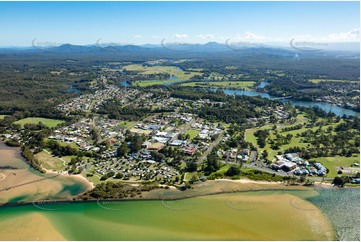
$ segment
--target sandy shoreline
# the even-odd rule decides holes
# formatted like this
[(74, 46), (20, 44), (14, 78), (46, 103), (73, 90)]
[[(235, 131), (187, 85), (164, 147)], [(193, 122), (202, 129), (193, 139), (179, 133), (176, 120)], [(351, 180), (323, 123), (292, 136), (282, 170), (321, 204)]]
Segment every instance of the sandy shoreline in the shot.
[(94, 188), (95, 186), (93, 182), (91, 182), (83, 176), (79, 174), (72, 175), (67, 173), (68, 172), (56, 172), (52, 170), (50, 170), (43, 168), (46, 172), (46, 174), (60, 174), (60, 176), (67, 177), (76, 178), (74, 179), (80, 180), (87, 184), (87, 190), (85, 191), (88, 191)]
[[(279, 191), (296, 190), (313, 191), (316, 193), (314, 187), (309, 187), (297, 185), (292, 186), (286, 185), (281, 182), (255, 181), (247, 179), (232, 180), (226, 179), (218, 179), (214, 180), (210, 180), (201, 183), (195, 184), (193, 189), (182, 191), (173, 186), (166, 188), (160, 184), (158, 188), (145, 192), (143, 192), (141, 197), (130, 197), (119, 199), (89, 199), (85, 201), (80, 199), (76, 199), (77, 196), (74, 196), (75, 199), (69, 201), (69, 198), (59, 199), (39, 199), (39, 201), (51, 203), (64, 202), (64, 201), (77, 203), (82, 202), (109, 201), (124, 201), (159, 200), (174, 200), (205, 196), (212, 195), (242, 192), (269, 191)], [(94, 188), (94, 184), (90, 182), (85, 178), (77, 173), (77, 175), (61, 174), (64, 176), (75, 178), (87, 183), (88, 187), (87, 191)], [(31, 203), (34, 201), (24, 201), (22, 202), (18, 202), (4, 203), (0, 205), (22, 205)], [(330, 184), (324, 184), (322, 183), (317, 185), (317, 187), (328, 189), (335, 188)], [(51, 171), (50, 174), (56, 174), (55, 172)]]

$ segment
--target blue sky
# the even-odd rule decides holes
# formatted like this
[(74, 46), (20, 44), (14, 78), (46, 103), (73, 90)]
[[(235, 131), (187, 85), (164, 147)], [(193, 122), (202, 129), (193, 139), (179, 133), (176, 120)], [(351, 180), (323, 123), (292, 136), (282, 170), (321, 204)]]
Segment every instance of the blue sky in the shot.
[(351, 42), (359, 41), (360, 9), (359, 2), (0, 2), (0, 46), (31, 46), (32, 42), (40, 45), (69, 43), (74, 44), (104, 44), (108, 43), (117, 44), (143, 44), (147, 43), (158, 44), (165, 39), (169, 42), (202, 43), (213, 41), (224, 43), (227, 39), (260, 42), (288, 42), (292, 39), (334, 42)]

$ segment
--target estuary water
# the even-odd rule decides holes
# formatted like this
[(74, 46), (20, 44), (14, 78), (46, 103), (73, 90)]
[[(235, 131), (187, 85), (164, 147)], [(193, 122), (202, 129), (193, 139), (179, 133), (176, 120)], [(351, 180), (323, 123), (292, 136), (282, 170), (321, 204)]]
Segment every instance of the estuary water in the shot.
[[(43, 199), (52, 198), (63, 198), (83, 192), (86, 186), (79, 180), (73, 180), (69, 177), (57, 177), (39, 182), (18, 187), (0, 192), (0, 203), (26, 201), (31, 201), (26, 205), (0, 206), (0, 240), (51, 240), (55, 239), (78, 240), (337, 240), (359, 240), (359, 213), (360, 209), (359, 194), (359, 189), (342, 189), (257, 191), (229, 193), (203, 196), (178, 200), (167, 200), (165, 195), (158, 200), (128, 201), (112, 201), (44, 203)], [(20, 157), (18, 148), (7, 147), (0, 142), (1, 188), (48, 176), (31, 169)]]
[[(48, 204), (36, 203), (16, 207), (6, 207), (0, 208), (0, 227), (2, 231), (0, 239), (6, 239), (10, 237), (9, 231), (14, 232), (11, 221), (17, 218), (26, 217), (35, 214), (47, 219), (54, 227), (50, 228), (68, 240), (336, 240), (336, 235), (331, 224), (320, 210), (315, 205), (301, 198), (310, 196), (310, 191), (263, 191), (261, 192), (248, 192), (227, 194), (211, 195), (172, 201), (167, 200), (149, 201), (131, 201), (71, 203)], [(33, 238), (41, 238), (41, 234), (29, 234)]]
[(0, 203), (13, 202), (28, 202), (37, 199), (43, 199), (47, 198), (52, 199), (64, 199), (68, 197), (76, 195), (83, 192), (87, 189), (89, 189), (89, 184), (83, 180), (75, 177), (53, 174), (44, 174), (39, 172), (31, 167), (25, 162), (20, 153), (20, 148), (10, 147), (6, 146), (3, 142), (0, 142)]
[(329, 220), (333, 225), (335, 229), (338, 240), (349, 241), (360, 241), (360, 189), (356, 188), (343, 189), (335, 188), (333, 189), (326, 189), (318, 190), (319, 195), (317, 196), (308, 198), (307, 200), (314, 204), (322, 210)]

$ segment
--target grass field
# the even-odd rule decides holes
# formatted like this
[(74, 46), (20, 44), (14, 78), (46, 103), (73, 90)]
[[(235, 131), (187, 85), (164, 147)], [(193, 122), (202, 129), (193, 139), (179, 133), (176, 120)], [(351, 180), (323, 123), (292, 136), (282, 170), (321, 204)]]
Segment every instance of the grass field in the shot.
[(232, 165), (228, 164), (224, 164), (224, 165), (220, 167), (220, 169), (210, 174), (210, 176), (215, 176), (220, 175), (220, 177), (223, 177), (224, 175), (230, 167)]
[(130, 128), (137, 124), (137, 121), (121, 121), (120, 123), (119, 121), (119, 126), (123, 126), (129, 129)]
[(241, 89), (249, 89), (257, 82), (251, 81), (218, 81), (216, 82), (190, 82), (181, 84), (181, 86), (198, 86), (211, 87), (209, 88), (216, 87), (222, 88)]
[(360, 81), (354, 80), (340, 80), (324, 79), (312, 79), (308, 80), (312, 83), (316, 83), (315, 84), (322, 82), (346, 82), (353, 83), (357, 83)]
[(62, 171), (65, 167), (63, 163), (63, 161), (56, 157), (54, 157), (50, 154), (45, 151), (43, 151), (39, 153), (35, 155), (35, 156), (44, 168), (50, 170), (58, 171)]
[(19, 124), (23, 127), (25, 123), (26, 124), (39, 124), (37, 123), (42, 122), (45, 126), (50, 127), (50, 128), (55, 127), (59, 124), (64, 123), (64, 121), (60, 120), (53, 119), (41, 118), (34, 117), (32, 118), (27, 118), (19, 120), (14, 123)]
[(141, 74), (147, 75), (148, 74), (158, 74), (163, 73), (177, 77), (177, 79), (171, 81), (181, 81), (188, 80), (194, 76), (196, 75), (200, 75), (203, 73), (199, 72), (191, 71), (189, 72), (181, 70), (174, 66), (144, 66), (135, 64), (133, 65), (124, 66), (123, 69), (127, 71), (132, 71), (137, 72)]
[(140, 81), (135, 81), (133, 82), (133, 86), (145, 87), (150, 86), (158, 85), (162, 85), (173, 82), (173, 80), (138, 80)]
[[(76, 149), (79, 149), (79, 147), (76, 143), (72, 142), (69, 143), (67, 142), (57, 140), (56, 142), (60, 145), (63, 146), (69, 146)], [(47, 142), (50, 140), (46, 138), (45, 137), (44, 141)]]
[(360, 156), (358, 155), (354, 157), (345, 157), (341, 156), (329, 157), (322, 157), (312, 159), (322, 163), (323, 165), (329, 169), (328, 177), (333, 177), (337, 176), (337, 171), (339, 170), (335, 167), (345, 167), (343, 168), (350, 167), (353, 163), (358, 162), (359, 164), (360, 160)]
[(4, 119), (6, 115), (0, 115), (0, 119)]
[(193, 129), (188, 129), (185, 133), (190, 135), (190, 138), (191, 140), (198, 135), (200, 131)]

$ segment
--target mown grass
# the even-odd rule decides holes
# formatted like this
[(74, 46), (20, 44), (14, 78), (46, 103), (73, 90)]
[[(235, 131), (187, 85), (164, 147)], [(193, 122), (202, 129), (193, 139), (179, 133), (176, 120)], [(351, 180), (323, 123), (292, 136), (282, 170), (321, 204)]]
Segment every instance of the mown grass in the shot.
[(190, 87), (198, 86), (202, 86), (210, 88), (215, 87), (222, 88), (241, 89), (249, 89), (257, 82), (251, 81), (219, 81), (215, 82), (211, 81), (213, 82), (194, 82), (182, 83), (181, 86), (192, 86)]
[(134, 81), (132, 85), (134, 86), (145, 87), (157, 85), (163, 85), (174, 81), (172, 80), (141, 80), (137, 81)]
[[(61, 146), (69, 146), (76, 149), (79, 149), (79, 147), (76, 143), (72, 142), (66, 142), (58, 140), (55, 141)], [(44, 141), (47, 142), (50, 140), (47, 138), (45, 138)]]
[(148, 74), (156, 74), (165, 73), (169, 75), (175, 76), (178, 78), (175, 80), (167, 80), (170, 81), (181, 81), (188, 80), (194, 76), (196, 75), (200, 75), (203, 73), (199, 72), (191, 71), (187, 71), (181, 70), (174, 66), (144, 66), (136, 64), (132, 65), (128, 65), (123, 67), (124, 70), (137, 72), (141, 74), (147, 75)]
[(188, 129), (185, 133), (190, 135), (190, 138), (191, 140), (198, 135), (200, 131), (193, 129)]
[(123, 126), (129, 129), (130, 128), (137, 124), (137, 121), (121, 121), (120, 123), (119, 121), (119, 126)]
[(317, 83), (324, 82), (346, 82), (353, 83), (357, 83), (360, 81), (354, 80), (342, 80), (326, 79), (310, 79), (309, 82), (317, 84)]
[(347, 157), (340, 156), (330, 157), (322, 157), (314, 158), (311, 160), (315, 160), (321, 163), (326, 167), (329, 169), (328, 177), (333, 177), (337, 176), (337, 171), (339, 170), (335, 168), (338, 167), (345, 167), (343, 168), (350, 167), (353, 163), (357, 162), (358, 164), (360, 161), (360, 157), (358, 154), (357, 156)]
[(25, 123), (26, 124), (39, 124), (37, 123), (42, 122), (45, 126), (50, 127), (50, 128), (55, 127), (59, 124), (64, 123), (64, 121), (60, 120), (52, 119), (42, 118), (34, 117), (30, 117), (32, 118), (27, 118), (19, 120), (14, 123), (19, 124), (23, 127)]

